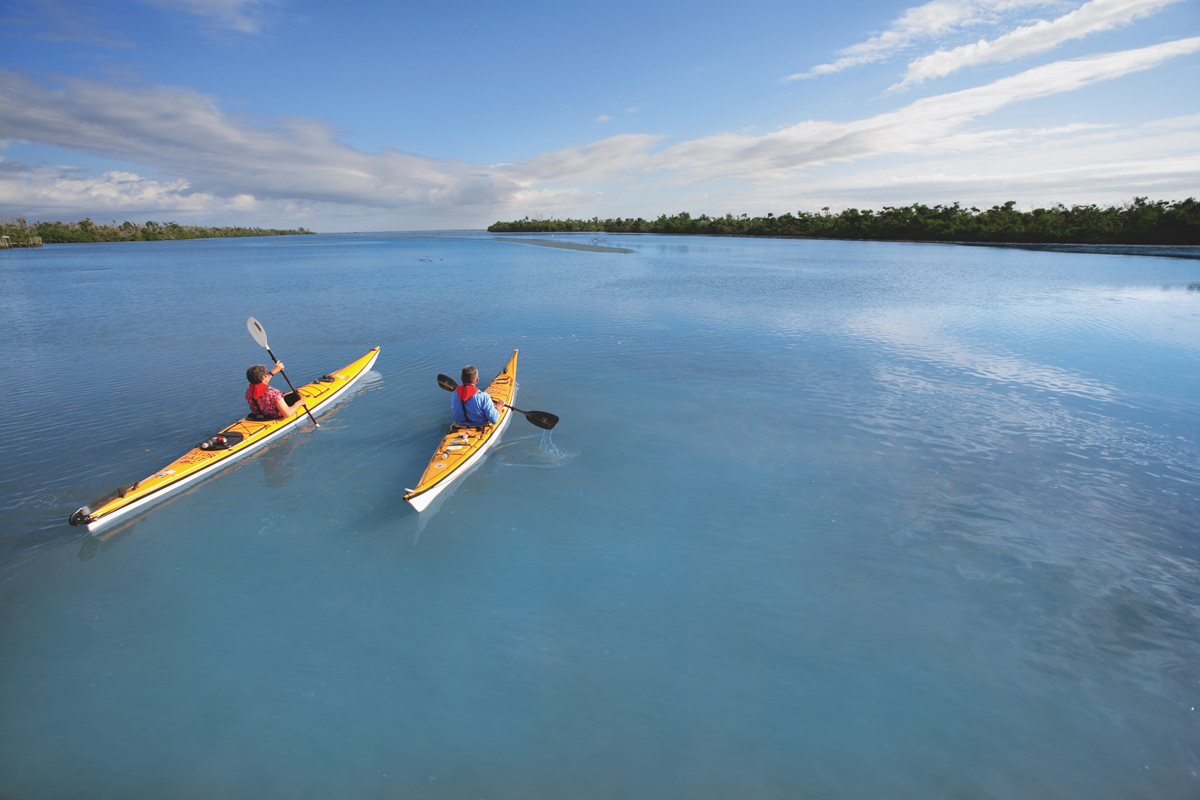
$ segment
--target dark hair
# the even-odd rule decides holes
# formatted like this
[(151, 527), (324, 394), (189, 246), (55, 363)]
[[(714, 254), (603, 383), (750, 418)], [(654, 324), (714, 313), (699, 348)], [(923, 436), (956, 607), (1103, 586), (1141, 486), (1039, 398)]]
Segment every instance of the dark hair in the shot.
[(269, 370), (265, 365), (258, 364), (250, 367), (245, 374), (250, 384), (256, 384), (260, 383)]
[(471, 384), (478, 376), (478, 370), (473, 366), (469, 365), (464, 367), (461, 373), (461, 379), (463, 384)]

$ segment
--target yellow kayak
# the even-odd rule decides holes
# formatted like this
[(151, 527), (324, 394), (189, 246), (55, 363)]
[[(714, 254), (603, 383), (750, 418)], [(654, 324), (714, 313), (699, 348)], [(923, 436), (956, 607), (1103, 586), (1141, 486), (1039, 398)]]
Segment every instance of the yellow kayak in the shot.
[[(302, 409), (286, 419), (263, 419), (253, 415), (228, 426), (161, 470), (143, 480), (114, 490), (74, 512), (69, 519), (71, 525), (86, 525), (90, 532), (95, 532), (139, 509), (149, 506), (222, 467), (239, 459), (309, 419)], [(380, 351), (378, 346), (344, 368), (298, 389), (313, 416), (332, 407), (373, 365)]]
[(484, 391), (495, 401), (502, 401), (506, 404), (499, 412), (500, 418), (497, 423), (475, 428), (461, 428), (453, 423), (441, 442), (416, 487), (408, 490), (404, 497), (418, 512), (425, 510), (435, 497), (468, 472), (500, 438), (514, 411), (511, 406), (516, 396), (516, 372), (518, 351), (514, 351), (508, 363)]

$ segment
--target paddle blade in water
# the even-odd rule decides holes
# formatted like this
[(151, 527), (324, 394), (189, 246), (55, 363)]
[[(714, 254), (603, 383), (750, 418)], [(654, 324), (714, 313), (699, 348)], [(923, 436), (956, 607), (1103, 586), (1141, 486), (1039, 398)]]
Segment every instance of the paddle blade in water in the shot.
[(269, 349), (267, 337), (265, 330), (255, 318), (251, 317), (247, 321), (247, 327), (252, 336), (259, 345), (265, 348)]
[(453, 392), (457, 387), (457, 383), (451, 378), (443, 374), (438, 374), (437, 379), (439, 386), (447, 391)]
[(539, 411), (522, 411), (514, 407), (513, 410), (518, 412), (524, 414), (529, 422), (538, 427), (547, 430), (551, 430), (559, 423), (559, 416), (547, 412)]

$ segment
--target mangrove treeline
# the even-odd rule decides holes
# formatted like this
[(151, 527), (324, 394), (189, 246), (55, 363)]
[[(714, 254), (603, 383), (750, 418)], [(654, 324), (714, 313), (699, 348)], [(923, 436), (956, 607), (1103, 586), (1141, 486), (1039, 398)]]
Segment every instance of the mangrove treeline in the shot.
[(487, 229), (492, 232), (580, 232), (695, 234), (841, 239), (1011, 243), (1129, 244), (1184, 245), (1200, 244), (1200, 204), (1193, 198), (1181, 201), (1153, 201), (1141, 196), (1126, 204), (1104, 208), (1096, 205), (1055, 206), (1024, 212), (1016, 209), (1014, 200), (985, 210), (954, 205), (884, 207), (881, 211), (850, 209), (837, 213), (824, 211), (756, 217), (727, 215), (723, 217), (691, 216), (686, 212), (649, 221), (642, 219), (543, 220), (526, 218), (512, 222), (498, 222)]
[(46, 244), (55, 243), (177, 240), (185, 239), (310, 234), (314, 232), (301, 228), (290, 230), (236, 227), (205, 227), (179, 224), (175, 222), (162, 222), (148, 221), (144, 225), (127, 221), (121, 224), (97, 224), (86, 218), (76, 222), (61, 222), (57, 221), (28, 223), (22, 217), (11, 221), (0, 221), (0, 235), (8, 235), (13, 242), (24, 241), (38, 236)]

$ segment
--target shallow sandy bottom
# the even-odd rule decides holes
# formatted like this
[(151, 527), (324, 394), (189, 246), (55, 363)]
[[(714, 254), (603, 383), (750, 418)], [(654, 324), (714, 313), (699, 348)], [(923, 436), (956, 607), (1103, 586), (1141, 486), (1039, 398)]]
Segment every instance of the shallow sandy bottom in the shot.
[(636, 251), (630, 249), (561, 241), (553, 241), (537, 239), (495, 239), (489, 241), (495, 241), (566, 249), (583, 251), (617, 253), (632, 253)]
[[(506, 239), (454, 237), (459, 240), (499, 242), (538, 246), (581, 251), (612, 253), (631, 253), (636, 252), (631, 249), (565, 241), (553, 241), (541, 239)], [(422, 236), (403, 236), (394, 238), (417, 239), (443, 239), (446, 237)]]

